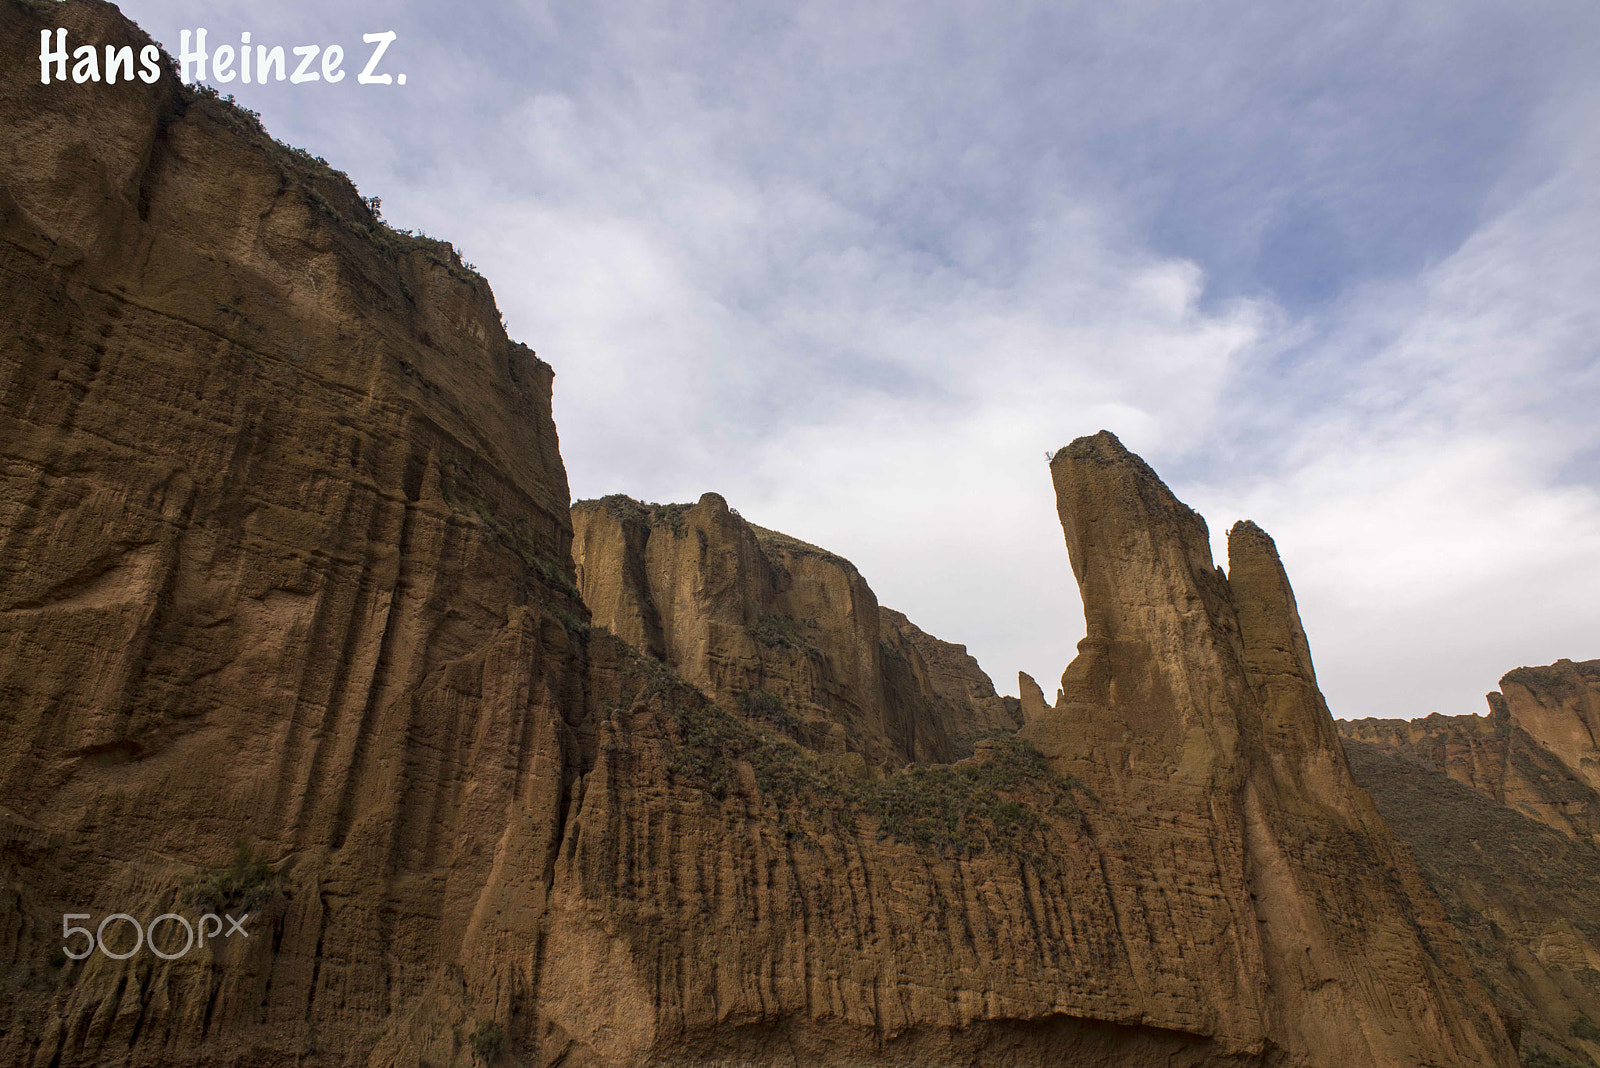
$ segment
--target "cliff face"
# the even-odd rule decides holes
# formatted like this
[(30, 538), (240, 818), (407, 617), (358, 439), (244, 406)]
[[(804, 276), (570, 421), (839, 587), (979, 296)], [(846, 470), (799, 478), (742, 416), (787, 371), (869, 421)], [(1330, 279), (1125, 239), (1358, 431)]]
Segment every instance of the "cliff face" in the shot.
[(1058, 705), (1023, 730), (1060, 769), (1081, 778), (1116, 816), (1101, 823), (1098, 809), (1086, 818), (1096, 838), (1112, 840), (1119, 916), (1155, 915), (1144, 989), (1172, 1002), (1211, 1007), (1209, 1027), (1242, 1038), (1250, 1034), (1309, 1064), (1487, 1063), (1511, 1056), (1488, 1002), (1473, 982), (1455, 937), (1412, 862), (1351, 778), (1333, 724), (1319, 692), (1293, 597), (1271, 539), (1248, 522), (1236, 525), (1229, 534), (1230, 572), (1213, 567), (1204, 520), (1176, 500), (1144, 463), (1104, 432), (1060, 450), (1051, 462), (1060, 515), (1085, 607), (1087, 634), (1064, 676)]
[(1600, 661), (1562, 661), (1546, 667), (1516, 669), (1501, 679), (1501, 691), (1489, 694), (1490, 715), (1430, 716), (1412, 721), (1367, 719), (1339, 723), (1357, 780), (1370, 792), (1387, 822), (1411, 845), (1428, 880), (1463, 933), (1470, 958), (1505, 1015), (1520, 1020), (1527, 1064), (1600, 1064), (1600, 837), (1600, 798), (1593, 786), (1595, 749), (1590, 732), (1600, 694)]
[(574, 553), (579, 585), (596, 622), (732, 708), (756, 711), (814, 749), (856, 753), (873, 765), (897, 765), (912, 761), (946, 762), (970, 753), (970, 739), (988, 730), (1018, 726), (1016, 703), (997, 696), (989, 678), (963, 648), (928, 636), (899, 613), (879, 606), (875, 594), (852, 564), (830, 552), (744, 521), (719, 494), (706, 493), (696, 505), (652, 506), (618, 496), (573, 505)]
[(1360, 719), (1339, 724), (1343, 736), (1416, 759), (1559, 831), (1600, 845), (1600, 746), (1600, 660), (1576, 663), (1563, 659), (1550, 666), (1518, 668), (1501, 678), (1501, 690), (1487, 695), (1490, 715), (1429, 716), (1414, 720)]
[[(40, 29), (67, 26), (74, 43), (142, 46), (148, 39), (107, 4), (0, 4), (0, 323), (0, 788), (4, 889), (0, 897), (0, 1063), (282, 1063), (304, 1048), (363, 1049), (424, 992), (443, 990), (453, 1021), (492, 1011), (520, 982), (503, 941), (532, 945), (565, 790), (563, 757), (584, 707), (577, 633), (584, 613), (571, 579), (567, 485), (550, 412), (551, 369), (504, 335), (489, 289), (443, 245), (382, 229), (342, 176), (271, 141), (246, 113), (182, 89), (169, 69), (157, 83), (38, 84)], [(201, 900), (251, 915), (248, 932), (167, 963), (149, 952), (71, 962), (60, 952), (63, 913), (198, 916)], [(255, 861), (228, 872), (238, 843)]]
[[(577, 1068), (653, 1065), (1036, 1066), (1512, 1065), (1514, 1054), (1432, 898), (1351, 780), (1322, 705), (1288, 586), (1268, 538), (1246, 525), (1234, 529), (1229, 577), (1211, 568), (1203, 524), (1108, 434), (1066, 448), (1052, 470), (1091, 631), (1053, 709), (1031, 690), (1029, 726), (978, 740), (970, 759), (935, 764), (967, 731), (1014, 715), (961, 654), (880, 608), (855, 569), (826, 553), (741, 522), (716, 497), (661, 515), (625, 501), (577, 509), (577, 546), (550, 408), (551, 370), (504, 336), (487, 287), (442, 245), (383, 229), (338, 174), (271, 141), (247, 115), (178, 87), (170, 71), (156, 86), (0, 83), (0, 383), (0, 694), (0, 1063), (51, 1066), (526, 1063)], [(206, 912), (249, 913), (248, 933), (179, 955), (64, 956), (61, 917)], [(145, 42), (108, 4), (0, 1), (0, 65), (31, 71), (43, 27), (102, 45)], [(621, 637), (590, 629), (570, 561), (575, 550), (594, 611)]]
[(1520, 1031), (1520, 1047), (1526, 1066), (1549, 1068), (1600, 1063), (1600, 915), (1600, 851), (1586, 840), (1575, 840), (1414, 758), (1376, 744), (1347, 740), (1346, 747), (1356, 780), (1370, 793), (1387, 822), (1411, 847), (1425, 875), (1461, 934), (1475, 972), (1488, 988), (1499, 1011)]

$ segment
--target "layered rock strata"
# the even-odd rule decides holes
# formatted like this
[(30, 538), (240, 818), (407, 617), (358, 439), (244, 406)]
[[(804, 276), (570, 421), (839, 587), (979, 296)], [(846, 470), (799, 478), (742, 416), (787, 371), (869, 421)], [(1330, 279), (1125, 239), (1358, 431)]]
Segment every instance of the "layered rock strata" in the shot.
[(1506, 1036), (1482, 989), (1474, 982), (1454, 933), (1412, 861), (1352, 779), (1332, 720), (1319, 692), (1295, 602), (1272, 540), (1252, 524), (1239, 523), (1229, 532), (1229, 572), (1212, 565), (1205, 521), (1178, 501), (1143, 462), (1105, 432), (1058, 451), (1051, 464), (1064, 533), (1085, 606), (1087, 633), (1065, 674), (1057, 706), (1023, 730), (1060, 770), (1080, 778), (1108, 806), (1085, 814), (1091, 835), (1122, 844), (1106, 856), (1115, 866), (1119, 917), (1144, 916), (1156, 950), (1141, 981), (1152, 1002), (1208, 1013), (1185, 1021), (1242, 1046), (1253, 1039), (1296, 1064), (1499, 1063), (1512, 1057)]
[(971, 752), (971, 739), (988, 731), (1019, 726), (1017, 701), (997, 696), (991, 681), (964, 648), (929, 636), (900, 613), (880, 606), (871, 588), (850, 561), (794, 538), (747, 523), (717, 493), (706, 493), (695, 505), (647, 505), (619, 495), (573, 505), (574, 553), (579, 586), (598, 624), (733, 708), (748, 711), (788, 727), (795, 738), (816, 749), (855, 752), (873, 765), (894, 766), (912, 761), (946, 762)]
[(1600, 797), (1592, 786), (1596, 754), (1592, 732), (1600, 705), (1600, 661), (1561, 661), (1545, 667), (1520, 668), (1503, 676), (1500, 691), (1488, 694), (1489, 715), (1429, 716), (1411, 721), (1366, 719), (1338, 723), (1358, 782), (1371, 793), (1384, 817), (1414, 850), (1424, 873), (1464, 935), (1469, 957), (1505, 1015), (1519, 1021), (1526, 1064), (1600, 1064), (1600, 824)]
[(1486, 695), (1490, 714), (1446, 716), (1436, 713), (1414, 720), (1364, 718), (1339, 723), (1343, 736), (1421, 761), (1556, 830), (1600, 843), (1600, 662), (1562, 660), (1549, 666), (1519, 668), (1502, 676), (1500, 690)]
[[(1282, 570), (1264, 535), (1242, 526), (1227, 579), (1210, 568), (1203, 525), (1107, 434), (1064, 449), (1052, 470), (1091, 633), (1058, 701), (1018, 735), (997, 732), (961, 762), (863, 769), (725, 701), (712, 675), (684, 680), (668, 665), (681, 633), (644, 610), (602, 609), (629, 641), (590, 629), (574, 579), (568, 494), (550, 411), (551, 370), (504, 335), (487, 286), (442, 245), (383, 228), (342, 176), (268, 138), (250, 115), (178, 86), (170, 68), (159, 82), (48, 86), (0, 79), (0, 429), (0, 818), (0, 1062), (23, 1065), (556, 1065), (1123, 1066), (1500, 1065), (1515, 1059), (1438, 908), (1350, 779), (1331, 737)], [(793, 601), (785, 619), (828, 621), (841, 679), (870, 695), (871, 635), (921, 652), (927, 693), (956, 699), (966, 669), (883, 613), (834, 563), (785, 557), (850, 610), (838, 618)], [(62, 916), (209, 911), (250, 914), (249, 935), (172, 956), (62, 953)], [(147, 40), (108, 4), (0, 0), (0, 67), (32, 71), (41, 29), (135, 49)], [(861, 700), (826, 708), (845, 748), (911, 757), (940, 729), (935, 705), (896, 710)], [(750, 547), (710, 500), (705, 546)], [(761, 569), (754, 557), (711, 571), (736, 585)], [(751, 531), (769, 565), (777, 536)]]

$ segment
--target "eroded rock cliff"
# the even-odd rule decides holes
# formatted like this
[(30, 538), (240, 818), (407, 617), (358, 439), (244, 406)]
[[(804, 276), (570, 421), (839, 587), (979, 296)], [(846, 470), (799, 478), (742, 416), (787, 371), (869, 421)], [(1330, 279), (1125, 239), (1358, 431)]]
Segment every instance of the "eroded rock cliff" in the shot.
[(1470, 958), (1505, 1015), (1520, 1021), (1525, 1064), (1550, 1066), (1600, 1064), (1600, 823), (1600, 799), (1592, 785), (1596, 751), (1590, 733), (1600, 702), (1600, 661), (1562, 661), (1546, 667), (1520, 668), (1502, 677), (1500, 691), (1488, 695), (1490, 715), (1430, 716), (1411, 721), (1366, 719), (1338, 723), (1358, 782), (1371, 793), (1385, 819), (1412, 847), (1428, 880), (1463, 933)]
[[(170, 67), (157, 83), (38, 83), (40, 30), (67, 27), (72, 43), (139, 48), (149, 40), (107, 4), (1, 2), (0, 11), (0, 448), (0, 818), (5, 840), (0, 908), (0, 1063), (283, 1063), (315, 1049), (348, 1061), (426, 995), (444, 999), (447, 1031), (510, 1001), (531, 971), (577, 722), (583, 716), (581, 604), (572, 581), (567, 486), (550, 409), (551, 369), (504, 335), (488, 286), (445, 245), (383, 228), (342, 175), (271, 140), (249, 114), (181, 87)], [(195, 916), (209, 906), (251, 913), (248, 932), (167, 962), (151, 953), (70, 961), (61, 950), (64, 913)]]
[(1501, 678), (1501, 690), (1487, 695), (1490, 714), (1446, 716), (1436, 713), (1414, 720), (1368, 718), (1340, 722), (1342, 735), (1418, 760), (1559, 831), (1600, 843), (1600, 744), (1600, 660), (1583, 662), (1563, 660), (1549, 666), (1517, 668)]
[(1204, 1025), (1242, 1044), (1252, 1034), (1294, 1062), (1358, 1064), (1496, 1062), (1511, 1056), (1495, 1012), (1471, 975), (1455, 935), (1408, 855), (1352, 780), (1332, 720), (1320, 695), (1294, 599), (1271, 539), (1250, 523), (1239, 523), (1229, 533), (1230, 572), (1212, 565), (1204, 520), (1174, 498), (1147, 465), (1105, 432), (1062, 449), (1051, 462), (1062, 524), (1085, 606), (1087, 634), (1065, 674), (1057, 707), (1023, 729), (1060, 770), (1075, 776), (1108, 805), (1085, 813), (1094, 837), (1122, 844), (1109, 852), (1119, 916), (1153, 917), (1143, 988), (1162, 1002), (1211, 1010)]
[[(0, 382), (0, 694), (0, 1061), (30, 1065), (528, 1064), (588, 1068), (658, 1065), (1020, 1066), (1511, 1066), (1515, 1056), (1437, 904), (1358, 790), (1331, 735), (1287, 584), (1269, 539), (1245, 525), (1231, 536), (1232, 575), (1212, 568), (1203, 524), (1108, 434), (1074, 443), (1051, 468), (1091, 632), (1054, 708), (944, 764), (952, 708), (997, 709), (957, 655), (885, 611), (841, 560), (741, 522), (715, 497), (682, 511), (683, 538), (624, 506), (614, 526), (581, 522), (585, 593), (620, 637), (590, 629), (571, 563), (572, 517), (550, 409), (551, 370), (504, 335), (487, 286), (444, 246), (383, 228), (344, 179), (268, 138), (250, 116), (178, 86), (170, 71), (158, 84), (60, 86), (0, 80)], [(250, 934), (175, 957), (61, 953), (63, 915), (194, 913), (250, 912)], [(145, 43), (109, 4), (0, 0), (0, 68), (33, 70), (41, 28), (101, 44)], [(821, 740), (728, 699), (772, 679), (828, 725)], [(889, 647), (923, 666), (896, 677)]]
[(764, 717), (813, 749), (856, 753), (872, 764), (896, 766), (911, 761), (947, 762), (971, 752), (971, 739), (989, 730), (1019, 726), (1016, 701), (997, 696), (991, 681), (965, 649), (929, 636), (899, 613), (883, 607), (853, 564), (830, 552), (744, 521), (719, 494), (707, 493), (694, 505), (646, 505), (619, 495), (573, 505), (574, 555), (580, 588), (596, 622), (734, 709)]
[(1356, 780), (1369, 792), (1390, 826), (1407, 842), (1463, 939), (1475, 973), (1483, 980), (1500, 1012), (1519, 1030), (1523, 1063), (1531, 1068), (1564, 1068), (1600, 1064), (1600, 900), (1600, 851), (1586, 840), (1576, 840), (1401, 752), (1349, 739), (1345, 744)]

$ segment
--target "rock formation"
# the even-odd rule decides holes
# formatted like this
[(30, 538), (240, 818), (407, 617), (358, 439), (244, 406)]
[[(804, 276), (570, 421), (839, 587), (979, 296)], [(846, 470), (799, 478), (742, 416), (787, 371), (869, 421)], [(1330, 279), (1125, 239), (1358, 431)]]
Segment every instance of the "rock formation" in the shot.
[(1475, 972), (1488, 988), (1499, 1012), (1518, 1029), (1523, 1062), (1531, 1068), (1589, 1068), (1600, 1060), (1600, 851), (1517, 811), (1409, 756), (1374, 744), (1346, 740), (1352, 770), (1395, 832), (1407, 842), (1462, 937)]
[(1447, 716), (1436, 713), (1413, 720), (1367, 718), (1340, 722), (1343, 736), (1414, 758), (1559, 831), (1600, 844), (1600, 792), (1594, 785), (1599, 754), (1589, 726), (1600, 714), (1600, 660), (1576, 664), (1566, 659), (1545, 668), (1519, 668), (1501, 679), (1502, 690), (1488, 694), (1489, 714)]
[(719, 494), (707, 493), (694, 505), (649, 506), (622, 496), (575, 503), (572, 511), (577, 579), (594, 621), (734, 709), (755, 711), (813, 749), (856, 752), (873, 765), (926, 761), (946, 762), (971, 753), (970, 741), (982, 732), (1019, 726), (1015, 700), (998, 697), (989, 678), (963, 648), (928, 636), (899, 613), (879, 606), (874, 593), (853, 565), (830, 552), (742, 520)]
[(1500, 691), (1488, 695), (1489, 715), (1430, 716), (1412, 721), (1367, 719), (1339, 723), (1357, 781), (1370, 792), (1386, 821), (1411, 846), (1429, 882), (1464, 935), (1469, 956), (1504, 1015), (1520, 1021), (1525, 1064), (1551, 1066), (1600, 1064), (1600, 800), (1592, 784), (1596, 753), (1590, 730), (1600, 716), (1600, 661), (1561, 661), (1547, 667), (1520, 668), (1502, 677)]
[[(511, 999), (530, 968), (568, 785), (572, 728), (583, 717), (582, 606), (572, 580), (567, 484), (551, 414), (551, 369), (505, 335), (488, 287), (444, 244), (383, 228), (343, 175), (270, 139), (250, 114), (180, 85), (170, 64), (156, 83), (38, 83), (40, 31), (63, 26), (74, 43), (141, 48), (149, 39), (107, 3), (0, 3), (0, 437), (0, 837), (1, 1064), (281, 1064), (318, 1049), (344, 1064), (431, 997), (454, 1027)], [(207, 906), (252, 913), (247, 932), (167, 962), (150, 952), (72, 961), (62, 951), (63, 913), (196, 916)], [(114, 948), (135, 942), (122, 923)]]
[(1048, 708), (1042, 690), (1034, 679), (1024, 671), (1019, 671), (1018, 676), (1020, 713), (1024, 723), (1030, 723), (1042, 717)]
[(1488, 1000), (1473, 982), (1453, 932), (1411, 860), (1352, 781), (1330, 716), (1320, 695), (1294, 600), (1272, 541), (1251, 523), (1238, 523), (1229, 533), (1230, 572), (1213, 567), (1204, 520), (1175, 499), (1147, 466), (1104, 431), (1057, 452), (1051, 465), (1064, 532), (1084, 602), (1087, 633), (1065, 675), (1056, 709), (1023, 729), (1060, 770), (1076, 776), (1109, 805), (1085, 814), (1094, 838), (1125, 843), (1109, 853), (1119, 917), (1153, 916), (1142, 987), (1169, 1004), (1209, 1008), (1204, 1026), (1242, 1046), (1251, 1036), (1295, 1062), (1353, 1064), (1486, 1063), (1510, 1056)]
[[(1212, 568), (1203, 524), (1108, 434), (1073, 443), (1051, 466), (1090, 630), (1057, 701), (1016, 734), (995, 732), (958, 763), (928, 763), (971, 720), (1002, 714), (960, 655), (883, 610), (848, 564), (739, 521), (714, 496), (672, 515), (622, 503), (580, 518), (584, 590), (616, 636), (591, 627), (572, 563), (573, 521), (550, 408), (551, 370), (503, 333), (488, 287), (442, 244), (384, 228), (340, 174), (271, 140), (249, 114), (179, 85), (170, 67), (159, 82), (73, 85), (0, 79), (0, 429), (0, 829), (0, 1063), (28, 1065), (528, 1064), (585, 1068), (661, 1065), (1019, 1066), (1503, 1066), (1516, 1056), (1435, 900), (1350, 777), (1319, 695), (1289, 589), (1269, 539), (1245, 524), (1233, 531), (1229, 577)], [(204, 909), (250, 915), (248, 935), (164, 955), (64, 954), (63, 915), (193, 916)], [(41, 30), (64, 25), (75, 40), (139, 47), (147, 39), (108, 4), (0, 0), (0, 67), (32, 71)], [(727, 698), (775, 686), (828, 729), (821, 741)]]

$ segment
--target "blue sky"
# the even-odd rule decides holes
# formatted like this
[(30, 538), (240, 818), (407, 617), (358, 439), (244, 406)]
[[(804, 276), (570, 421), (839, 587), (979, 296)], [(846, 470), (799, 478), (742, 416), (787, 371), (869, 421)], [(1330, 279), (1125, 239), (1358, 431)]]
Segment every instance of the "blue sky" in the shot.
[(1221, 536), (1236, 518), (1251, 517), (1276, 536), (1298, 594), (1325, 692), (1337, 716), (1476, 712), (1502, 672), (1523, 664), (1600, 657), (1600, 8), (1590, 0), (1520, 3), (789, 3), (256, 4), (129, 0), (122, 8), (172, 51), (182, 28), (207, 27), (213, 42), (340, 43), (356, 58), (363, 32), (397, 30), (387, 69), (408, 74), (407, 86), (229, 85), (278, 135), (345, 169), (394, 224), (452, 239), (491, 281), (511, 331), (556, 366), (556, 415), (574, 492), (686, 501), (715, 488), (747, 516), (850, 556), (887, 603), (942, 637), (968, 644), (1004, 691), (1022, 667), (1052, 688), (1083, 629), (1042, 455), (1076, 436), (1109, 427), (1145, 456)]

